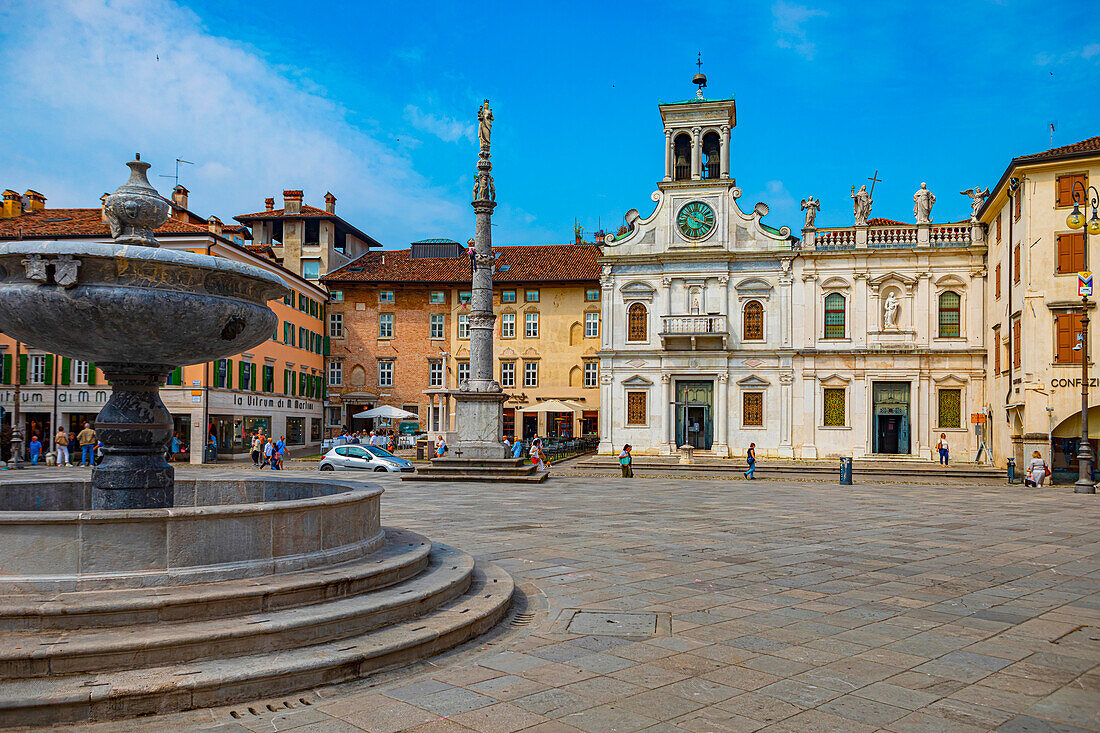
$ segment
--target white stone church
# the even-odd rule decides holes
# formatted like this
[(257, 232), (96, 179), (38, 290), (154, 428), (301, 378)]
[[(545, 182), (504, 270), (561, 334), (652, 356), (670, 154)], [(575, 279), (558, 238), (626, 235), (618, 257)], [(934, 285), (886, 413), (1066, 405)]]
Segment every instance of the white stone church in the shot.
[(902, 224), (875, 218), (850, 228), (815, 228), (816, 203), (812, 200), (801, 236), (765, 225), (766, 203), (745, 204), (729, 168), (731, 133), (737, 122), (734, 100), (704, 100), (701, 87), (696, 99), (659, 106), (665, 133), (665, 174), (652, 196), (655, 207), (645, 219), (634, 209), (626, 217), (630, 232), (606, 239), (602, 257), (601, 453), (616, 453), (629, 442), (637, 455), (668, 454), (688, 444), (704, 455), (741, 456), (752, 442), (760, 456), (815, 458), (835, 456), (907, 455), (931, 459), (939, 436), (946, 433), (953, 458), (968, 460), (975, 452), (968, 416), (983, 410), (985, 349), (982, 324), (986, 277), (984, 242), (979, 224)]

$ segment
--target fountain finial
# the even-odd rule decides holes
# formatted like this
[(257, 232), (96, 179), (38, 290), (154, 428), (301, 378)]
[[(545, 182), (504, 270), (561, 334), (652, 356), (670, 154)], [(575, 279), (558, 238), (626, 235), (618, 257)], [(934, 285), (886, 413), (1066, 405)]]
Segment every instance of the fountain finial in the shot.
[(112, 238), (119, 244), (158, 247), (153, 231), (167, 220), (170, 209), (169, 204), (148, 181), (147, 174), (150, 164), (141, 160), (140, 153), (135, 153), (135, 159), (127, 164), (131, 171), (129, 179), (104, 201), (104, 210), (110, 229)]

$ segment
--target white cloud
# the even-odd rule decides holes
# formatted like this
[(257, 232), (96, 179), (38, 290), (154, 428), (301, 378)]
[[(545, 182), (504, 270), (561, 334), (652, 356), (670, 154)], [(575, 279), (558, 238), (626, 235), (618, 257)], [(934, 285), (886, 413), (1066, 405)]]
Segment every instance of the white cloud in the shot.
[(816, 50), (815, 44), (809, 40), (804, 24), (812, 18), (827, 15), (826, 11), (780, 0), (772, 6), (773, 21), (773, 28), (778, 35), (777, 44), (780, 48), (787, 48), (792, 49), (805, 59), (809, 60), (813, 58)]
[[(167, 0), (65, 0), (54, 3), (18, 0), (0, 8), (0, 64), (19, 73), (0, 74), (0, 124), (9, 140), (20, 140), (19, 154), (0, 156), (0, 176), (5, 186), (30, 186), (48, 195), (52, 206), (95, 206), (102, 191), (112, 190), (125, 179), (124, 163), (137, 150), (155, 166), (151, 180), (165, 192), (170, 184), (156, 175), (173, 173), (175, 156), (197, 163), (181, 168), (181, 180), (191, 191), (192, 209), (228, 220), (234, 214), (258, 209), (266, 196), (278, 196), (284, 188), (303, 188), (307, 202), (318, 206), (325, 190), (340, 197), (340, 213), (359, 227), (393, 245), (404, 244), (399, 238), (448, 231), (468, 224), (469, 210), (415, 170), (401, 143), (371, 120), (352, 125), (344, 108), (326, 96), (318, 84), (239, 41), (210, 35), (194, 13)], [(416, 210), (418, 231), (410, 232), (391, 216), (394, 210)]]
[(462, 139), (473, 141), (475, 129), (473, 123), (464, 123), (454, 118), (423, 111), (415, 105), (410, 104), (405, 107), (404, 114), (405, 119), (417, 129), (433, 135), (446, 142), (456, 142)]
[(1059, 65), (1076, 62), (1082, 60), (1091, 60), (1100, 57), (1100, 43), (1092, 43), (1081, 48), (1055, 54), (1043, 51), (1036, 54), (1033, 60), (1036, 66), (1044, 67), (1057, 64)]

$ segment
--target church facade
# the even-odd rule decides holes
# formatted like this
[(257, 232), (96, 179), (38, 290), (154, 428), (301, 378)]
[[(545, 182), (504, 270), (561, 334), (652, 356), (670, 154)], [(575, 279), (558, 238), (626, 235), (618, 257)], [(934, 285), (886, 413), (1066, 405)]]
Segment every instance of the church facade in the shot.
[(952, 455), (965, 460), (975, 447), (969, 437), (969, 413), (984, 410), (984, 243), (980, 224), (904, 224), (869, 218), (870, 192), (853, 193), (857, 225), (845, 228), (815, 228), (816, 202), (811, 199), (802, 236), (766, 225), (767, 203), (746, 204), (729, 170), (731, 131), (737, 120), (734, 100), (703, 100), (701, 87), (697, 99), (659, 106), (665, 133), (665, 176), (651, 197), (656, 206), (645, 219), (634, 209), (626, 217), (630, 232), (607, 239), (600, 259), (603, 327), (600, 357), (601, 453), (614, 453), (630, 443), (637, 454), (668, 455), (684, 445), (718, 457), (742, 456), (751, 442), (760, 456), (818, 458), (834, 456), (899, 455), (932, 458), (939, 435), (947, 433)]

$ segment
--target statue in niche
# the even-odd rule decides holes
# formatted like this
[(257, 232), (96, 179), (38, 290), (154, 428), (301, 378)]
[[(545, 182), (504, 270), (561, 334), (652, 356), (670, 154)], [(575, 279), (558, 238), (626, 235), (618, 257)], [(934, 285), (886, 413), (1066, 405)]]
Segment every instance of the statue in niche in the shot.
[(897, 319), (900, 303), (895, 293), (891, 291), (886, 299), (884, 303), (884, 314), (883, 325), (885, 329), (897, 328)]
[(701, 311), (701, 301), (699, 291), (692, 292), (690, 307), (690, 313), (693, 315), (698, 315)]

